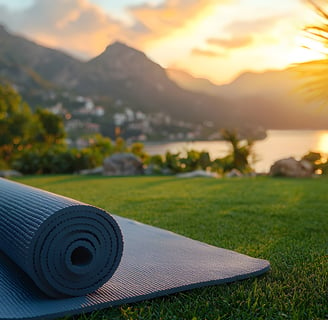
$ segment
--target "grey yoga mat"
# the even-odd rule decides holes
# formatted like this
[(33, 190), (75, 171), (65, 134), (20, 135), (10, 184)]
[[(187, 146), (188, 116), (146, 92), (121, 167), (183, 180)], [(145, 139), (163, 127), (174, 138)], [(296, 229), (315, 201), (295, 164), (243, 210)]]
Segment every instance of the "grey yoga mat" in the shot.
[(235, 281), (262, 274), (270, 269), (269, 261), (254, 258), (231, 251), (215, 247), (160, 229), (117, 216), (111, 215), (100, 209), (68, 198), (0, 178), (0, 320), (9, 319), (43, 319), (75, 314), (142, 300), (204, 286)]

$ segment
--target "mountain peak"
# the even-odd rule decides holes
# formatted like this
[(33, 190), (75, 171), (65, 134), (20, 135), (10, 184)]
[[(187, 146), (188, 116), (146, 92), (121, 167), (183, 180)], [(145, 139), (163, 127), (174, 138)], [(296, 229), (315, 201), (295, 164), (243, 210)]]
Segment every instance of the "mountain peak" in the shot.
[(137, 65), (139, 69), (145, 64), (151, 63), (144, 53), (127, 45), (124, 42), (116, 41), (111, 44), (107, 46), (107, 47), (103, 53), (89, 61), (91, 64), (95, 63), (103, 67), (106, 65), (111, 69), (119, 69), (125, 70), (129, 67), (134, 69)]
[(118, 40), (115, 41), (109, 45), (107, 46), (106, 50), (112, 47), (115, 47), (128, 48), (129, 46), (125, 44), (125, 43)]
[(143, 54), (143, 52), (131, 47), (124, 43), (120, 41), (116, 41), (107, 46), (104, 52), (105, 53), (121, 53), (132, 52), (136, 53)]

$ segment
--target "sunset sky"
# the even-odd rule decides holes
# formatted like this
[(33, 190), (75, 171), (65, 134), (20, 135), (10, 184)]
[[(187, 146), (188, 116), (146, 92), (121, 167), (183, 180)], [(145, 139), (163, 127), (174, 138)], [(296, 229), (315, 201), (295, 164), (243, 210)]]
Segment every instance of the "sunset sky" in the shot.
[(150, 58), (164, 67), (173, 67), (187, 71), (196, 76), (205, 77), (219, 84), (228, 82), (244, 71), (261, 71), (269, 69), (281, 69), (292, 63), (321, 58), (320, 54), (300, 47), (308, 44), (301, 31), (303, 26), (316, 20), (311, 8), (304, 0), (133, 0), (0, 0), (0, 23), (5, 25), (9, 31), (21, 34), (43, 45), (64, 50), (78, 58), (89, 59), (99, 54), (112, 42), (118, 40), (145, 52)]

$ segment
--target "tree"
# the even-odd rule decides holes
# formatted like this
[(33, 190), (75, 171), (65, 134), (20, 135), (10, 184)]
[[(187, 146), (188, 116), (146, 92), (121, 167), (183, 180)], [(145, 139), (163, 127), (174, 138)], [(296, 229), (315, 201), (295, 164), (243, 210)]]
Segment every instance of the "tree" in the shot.
[(31, 123), (32, 115), (29, 106), (23, 102), (21, 96), (15, 91), (13, 87), (6, 83), (1, 85), (0, 86), (0, 158), (6, 162), (10, 161), (13, 154), (31, 141)]
[[(319, 102), (321, 106), (327, 107), (328, 103), (328, 89), (327, 91), (328, 83), (328, 12), (319, 4), (319, 0), (307, 0), (313, 7), (318, 17), (318, 23), (315, 25), (308, 25), (305, 29), (306, 34), (309, 39), (321, 44), (322, 48), (320, 52), (324, 55), (324, 59), (297, 64), (295, 69), (301, 76), (304, 81), (304, 83), (301, 88), (309, 99), (315, 101)], [(315, 50), (315, 48), (307, 47), (308, 49)]]
[(57, 144), (63, 144), (66, 135), (62, 118), (56, 115), (45, 109), (38, 108), (34, 115), (37, 126), (36, 130), (37, 130), (35, 138), (38, 143), (44, 143), (48, 145)]
[(249, 162), (249, 158), (253, 156), (253, 148), (254, 142), (250, 139), (243, 141), (238, 137), (238, 132), (235, 130), (222, 129), (221, 134), (223, 139), (231, 144), (232, 149), (231, 154), (227, 156), (225, 160), (229, 158), (231, 159), (231, 163), (230, 167), (237, 169), (242, 172), (248, 172), (252, 171), (252, 169)]
[(97, 151), (101, 153), (103, 157), (111, 155), (114, 151), (114, 147), (110, 138), (109, 137), (105, 137), (98, 133), (97, 134), (93, 134), (88, 136), (89, 144), (89, 148), (92, 150)]

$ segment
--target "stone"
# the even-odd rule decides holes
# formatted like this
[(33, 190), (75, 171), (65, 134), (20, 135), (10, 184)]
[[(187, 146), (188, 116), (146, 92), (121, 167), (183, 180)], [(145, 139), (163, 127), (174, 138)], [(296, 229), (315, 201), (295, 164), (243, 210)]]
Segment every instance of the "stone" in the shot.
[(104, 159), (103, 166), (103, 175), (112, 176), (121, 176), (140, 175), (144, 173), (143, 164), (140, 158), (131, 153), (118, 153)]
[(234, 168), (235, 169), (233, 169), (226, 174), (225, 176), (229, 178), (238, 177), (243, 177), (243, 175), (239, 170)]
[(312, 177), (314, 172), (314, 168), (310, 162), (306, 160), (302, 160), (298, 161), (295, 158), (291, 157), (290, 158), (282, 159), (277, 161), (271, 166), (270, 170), (270, 174), (271, 176), (294, 177)]
[(102, 174), (104, 170), (102, 166), (101, 166), (99, 167), (98, 167), (90, 169), (86, 169), (79, 171), (79, 174), (82, 175), (98, 175)]
[(195, 171), (183, 173), (177, 174), (176, 176), (180, 178), (185, 178), (202, 177), (213, 178), (217, 178), (217, 174), (215, 173), (210, 172), (203, 170), (195, 170)]
[(5, 177), (3, 178), (10, 177), (19, 177), (23, 175), (19, 172), (15, 170), (0, 170), (0, 177)]

